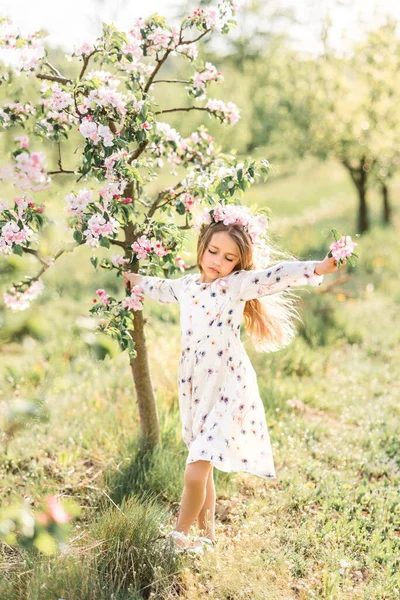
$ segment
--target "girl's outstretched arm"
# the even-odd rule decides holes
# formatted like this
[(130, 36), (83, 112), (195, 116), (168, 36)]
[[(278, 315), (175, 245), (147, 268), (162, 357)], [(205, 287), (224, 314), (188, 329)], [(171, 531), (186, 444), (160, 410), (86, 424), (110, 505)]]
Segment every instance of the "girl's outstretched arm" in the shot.
[(133, 273), (124, 273), (124, 280), (128, 282), (131, 288), (136, 285), (140, 285), (146, 295), (161, 304), (176, 303), (180, 302), (180, 297), (182, 285), (182, 278), (176, 279), (164, 279), (160, 277), (150, 276), (144, 276)]
[(247, 301), (295, 287), (307, 285), (318, 286), (322, 283), (324, 274), (333, 272), (337, 269), (332, 258), (325, 257), (324, 261), (290, 261), (282, 262), (270, 268), (261, 270), (239, 271), (231, 276), (233, 287), (233, 294), (238, 301)]

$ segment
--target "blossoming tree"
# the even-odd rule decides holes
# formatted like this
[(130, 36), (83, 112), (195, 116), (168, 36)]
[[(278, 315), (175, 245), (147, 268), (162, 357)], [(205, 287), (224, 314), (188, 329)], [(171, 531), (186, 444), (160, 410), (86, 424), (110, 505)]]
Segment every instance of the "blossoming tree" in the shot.
[[(268, 174), (268, 162), (248, 160), (240, 162), (232, 155), (222, 154), (215, 149), (214, 140), (203, 125), (186, 138), (163, 120), (166, 113), (199, 111), (233, 126), (240, 117), (236, 105), (215, 99), (206, 99), (208, 85), (224, 78), (211, 63), (197, 64), (197, 42), (214, 31), (226, 34), (234, 24), (235, 6), (233, 2), (222, 0), (216, 8), (198, 9), (183, 19), (179, 27), (170, 27), (160, 15), (138, 20), (128, 32), (120, 31), (113, 26), (104, 24), (102, 34), (94, 43), (85, 43), (68, 57), (77, 65), (77, 77), (67, 78), (54, 67), (39, 34), (25, 36), (12, 32), (12, 24), (4, 20), (0, 46), (19, 55), (19, 60), (12, 68), (28, 73), (37, 84), (40, 100), (35, 104), (25, 98), (5, 103), (0, 109), (0, 123), (4, 129), (23, 128), (24, 135), (15, 136), (16, 147), (8, 164), (2, 166), (1, 179), (12, 181), (17, 190), (16, 197), (0, 204), (0, 251), (4, 256), (32, 254), (41, 264), (36, 275), (14, 283), (3, 295), (5, 305), (13, 310), (25, 310), (43, 290), (42, 274), (65, 252), (76, 251), (82, 244), (93, 248), (92, 267), (113, 270), (118, 278), (127, 270), (153, 275), (171, 276), (188, 268), (180, 255), (185, 237), (184, 230), (191, 229), (196, 206), (225, 202), (251, 185), (259, 174)], [(127, 349), (135, 385), (143, 440), (148, 447), (156, 445), (160, 438), (156, 405), (149, 372), (142, 311), (143, 301), (140, 288), (121, 285), (126, 295), (119, 301), (100, 288), (91, 311), (97, 320), (97, 329), (117, 339), (122, 349)], [(48, 223), (45, 206), (35, 202), (35, 192), (50, 188), (54, 177), (69, 174), (75, 176), (80, 187), (65, 197), (66, 216), (74, 241), (49, 258), (39, 253), (39, 236)], [(157, 104), (154, 93), (157, 83), (184, 84), (190, 99), (189, 105), (164, 108)], [(151, 198), (146, 185), (155, 180), (166, 164), (175, 175), (177, 167), (184, 168), (184, 177)], [(174, 57), (188, 60), (192, 66), (192, 75), (185, 80), (163, 79), (160, 72), (164, 64)], [(43, 152), (33, 151), (31, 133), (56, 145), (58, 155), (57, 168), (47, 168), (48, 160)], [(120, 253), (100, 261), (96, 255), (98, 247), (118, 246)], [(73, 154), (64, 155), (67, 140), (78, 132), (82, 142)], [(5, 85), (11, 79), (7, 73), (2, 76)]]

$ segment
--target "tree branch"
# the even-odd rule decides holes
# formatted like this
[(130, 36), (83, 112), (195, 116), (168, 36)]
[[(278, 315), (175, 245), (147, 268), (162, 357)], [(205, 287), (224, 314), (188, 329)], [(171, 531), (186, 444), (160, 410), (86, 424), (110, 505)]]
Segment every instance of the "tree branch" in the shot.
[(75, 171), (60, 169), (62, 170), (54, 171), (48, 171), (47, 173), (48, 175), (65, 174), (75, 174)]
[(172, 50), (167, 49), (162, 59), (161, 59), (157, 61), (157, 65), (151, 74), (147, 83), (144, 89), (144, 93), (148, 94), (147, 93), (150, 87), (153, 82), (154, 78), (168, 57)]
[(173, 79), (167, 80), (169, 79), (158, 79), (160, 80), (155, 80), (152, 82), (153, 84), (158, 83), (190, 83), (190, 81), (189, 80)]
[(189, 41), (182, 40), (179, 45), (186, 45), (197, 42), (198, 41), (201, 39), (211, 31), (211, 29), (208, 29), (201, 34), (201, 35), (196, 38), (192, 40), (187, 40)]
[(42, 74), (38, 74), (35, 76), (39, 79), (43, 80), (47, 80), (57, 82), (63, 84), (73, 83), (72, 82), (72, 80), (65, 78), (61, 76), (51, 75)]
[(132, 154), (127, 161), (129, 165), (130, 164), (134, 161), (132, 160), (134, 160), (140, 156), (145, 149), (149, 142), (149, 140), (146, 140), (142, 142), (138, 147)]
[[(164, 206), (170, 202), (171, 202), (172, 198), (166, 201), (164, 204), (160, 205), (158, 204), (160, 200), (164, 197), (167, 192), (167, 191), (172, 188), (168, 188), (160, 191), (155, 199), (152, 204), (147, 216), (152, 217), (156, 210), (162, 206)], [(182, 182), (178, 182), (175, 186), (172, 187), (173, 190), (175, 190), (182, 186)], [(174, 198), (178, 196), (176, 195), (175, 194)]]
[(120, 247), (124, 249), (126, 248), (126, 242), (124, 242), (119, 240), (109, 239), (110, 244), (112, 244)]
[(170, 109), (168, 109), (160, 111), (157, 111), (153, 114), (163, 114), (167, 113), (184, 111), (187, 112), (194, 110), (210, 112), (211, 113), (212, 111), (205, 107), (197, 107), (193, 106), (191, 107), (182, 107)]
[(44, 61), (42, 64), (48, 67), (53, 73), (54, 74), (59, 77), (63, 77), (61, 73), (51, 64), (47, 61)]
[(78, 79), (82, 79), (90, 60), (93, 55), (99, 52), (99, 50), (95, 49), (90, 54), (85, 56), (84, 62)]
[(50, 266), (45, 260), (39, 253), (38, 251), (31, 248), (26, 247), (22, 247), (22, 249), (23, 251), (36, 257), (39, 262), (44, 265), (45, 265), (47, 269)]

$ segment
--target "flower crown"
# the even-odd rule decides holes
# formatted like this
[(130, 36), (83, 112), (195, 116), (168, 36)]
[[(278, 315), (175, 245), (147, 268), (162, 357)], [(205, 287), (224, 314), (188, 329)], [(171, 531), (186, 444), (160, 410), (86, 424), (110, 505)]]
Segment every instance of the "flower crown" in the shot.
[(241, 225), (249, 235), (252, 241), (252, 245), (258, 256), (268, 259), (269, 255), (269, 248), (264, 238), (266, 234), (266, 229), (269, 225), (265, 214), (254, 215), (248, 207), (235, 204), (230, 204), (224, 205), (218, 204), (210, 209), (205, 208), (201, 214), (197, 217), (194, 228), (199, 231), (205, 226), (214, 224), (222, 221), (225, 225), (236, 224)]

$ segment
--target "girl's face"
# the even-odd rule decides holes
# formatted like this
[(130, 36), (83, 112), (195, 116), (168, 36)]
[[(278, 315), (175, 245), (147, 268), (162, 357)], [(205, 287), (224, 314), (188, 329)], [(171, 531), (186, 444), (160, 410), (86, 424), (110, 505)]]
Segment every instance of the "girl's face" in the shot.
[(204, 252), (201, 262), (201, 266), (203, 273), (204, 282), (210, 282), (216, 279), (229, 275), (238, 263), (240, 259), (238, 246), (226, 231), (220, 231), (213, 234), (209, 243)]

